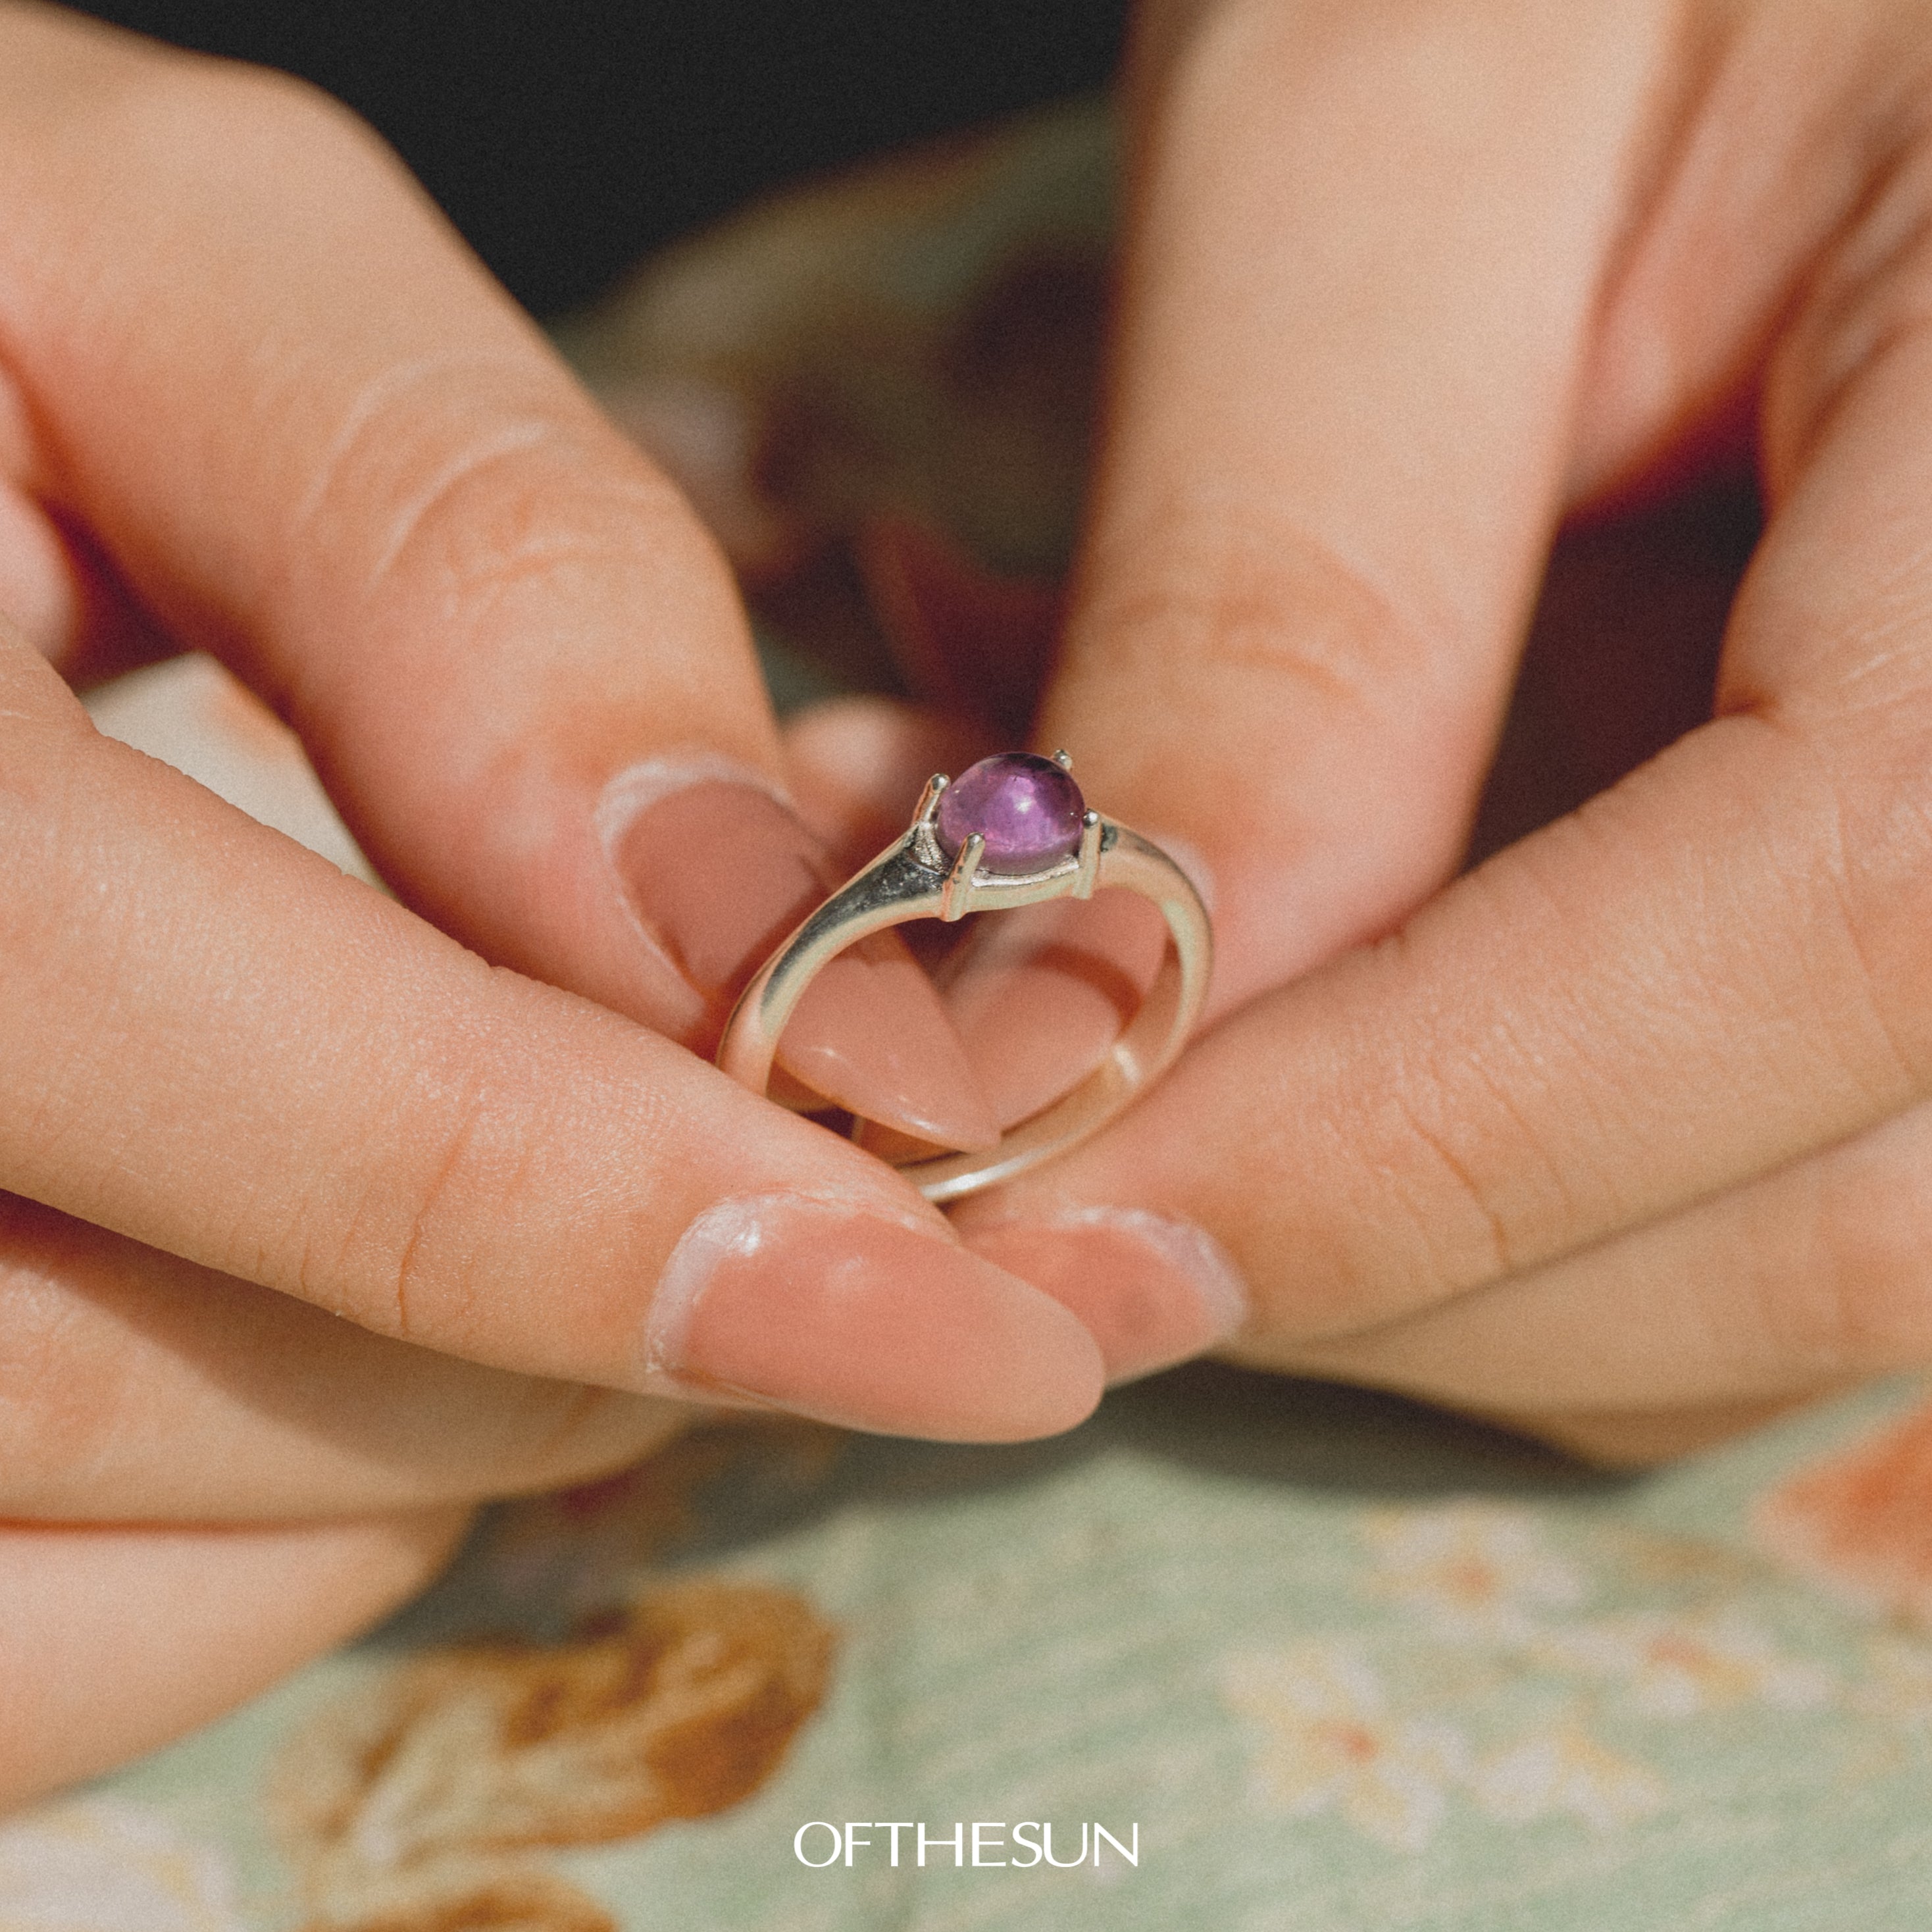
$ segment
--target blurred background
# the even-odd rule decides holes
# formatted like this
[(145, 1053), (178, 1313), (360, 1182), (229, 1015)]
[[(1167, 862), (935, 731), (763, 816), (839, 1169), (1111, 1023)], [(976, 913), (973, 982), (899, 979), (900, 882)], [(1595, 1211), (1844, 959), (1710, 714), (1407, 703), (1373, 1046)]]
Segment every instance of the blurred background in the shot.
[(358, 110), (391, 141), (498, 276), (527, 307), (545, 318), (593, 301), (639, 256), (785, 181), (1100, 86), (1121, 45), (1126, 0), (124, 0), (80, 10), (188, 47), (280, 68), (313, 80)]

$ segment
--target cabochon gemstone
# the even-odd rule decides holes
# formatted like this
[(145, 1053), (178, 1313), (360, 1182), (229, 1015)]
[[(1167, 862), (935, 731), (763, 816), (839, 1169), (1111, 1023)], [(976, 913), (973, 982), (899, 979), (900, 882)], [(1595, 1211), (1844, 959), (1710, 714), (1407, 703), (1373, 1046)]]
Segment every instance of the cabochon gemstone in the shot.
[(956, 857), (969, 836), (978, 832), (986, 841), (981, 866), (992, 873), (1018, 874), (1040, 872), (1077, 850), (1085, 807), (1081, 790), (1070, 775), (1052, 760), (1031, 754), (1012, 753), (988, 758), (972, 766), (941, 794), (934, 826), (938, 844), (948, 860)]

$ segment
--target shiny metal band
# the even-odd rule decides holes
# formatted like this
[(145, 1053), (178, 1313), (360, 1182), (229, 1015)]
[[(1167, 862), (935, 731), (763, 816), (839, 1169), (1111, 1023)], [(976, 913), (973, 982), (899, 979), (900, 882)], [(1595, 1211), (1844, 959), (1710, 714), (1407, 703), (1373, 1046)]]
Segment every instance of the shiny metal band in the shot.
[(939, 776), (929, 783), (909, 830), (809, 915), (764, 964), (738, 1000), (720, 1045), (717, 1064), (735, 1079), (761, 1094), (766, 1088), (780, 1038), (812, 979), (828, 961), (866, 935), (916, 919), (958, 920), (969, 912), (1004, 910), (1115, 887), (1138, 892), (1158, 908), (1169, 942), (1158, 974), (1138, 1010), (1096, 1069), (1060, 1099), (1007, 1130), (997, 1147), (982, 1152), (951, 1154), (910, 1163), (902, 1169), (931, 1201), (946, 1202), (1014, 1177), (1086, 1138), (1120, 1113), (1179, 1055), (1205, 998), (1213, 954), (1209, 920), (1197, 891), (1179, 866), (1150, 840), (1091, 810), (1085, 813), (1078, 850), (1034, 874), (988, 873), (983, 863), (983, 841), (975, 834), (951, 862), (938, 846), (933, 820), (948, 780)]

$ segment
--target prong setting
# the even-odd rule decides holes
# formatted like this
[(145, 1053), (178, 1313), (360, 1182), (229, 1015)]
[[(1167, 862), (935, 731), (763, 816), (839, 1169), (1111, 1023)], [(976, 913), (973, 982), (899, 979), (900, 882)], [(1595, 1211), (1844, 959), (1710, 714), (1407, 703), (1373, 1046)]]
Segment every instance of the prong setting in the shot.
[(946, 872), (948, 863), (937, 839), (936, 819), (940, 802), (952, 781), (945, 773), (937, 773), (928, 780), (905, 839), (914, 856), (920, 864), (934, 871)]
[(930, 828), (934, 821), (941, 797), (952, 782), (947, 774), (937, 773), (928, 779), (922, 793), (914, 818), (914, 826)]
[(1072, 896), (1080, 900), (1090, 898), (1096, 886), (1101, 853), (1102, 826), (1100, 814), (1090, 808), (1083, 814), (1082, 834), (1077, 860), (1077, 880), (1072, 890)]
[(1014, 753), (981, 761), (955, 782), (940, 774), (929, 780), (909, 829), (806, 918), (760, 968), (736, 1002), (718, 1050), (718, 1066), (754, 1092), (769, 1085), (781, 1037), (815, 975), (850, 945), (908, 920), (936, 918), (947, 922), (1072, 896), (1087, 898), (1103, 886), (1137, 893), (1158, 909), (1166, 928), (1166, 956), (1106, 1060), (1070, 1090), (1004, 1134), (996, 1148), (911, 1160), (902, 1170), (928, 1201), (947, 1203), (1028, 1170), (1084, 1139), (1118, 1113), (1178, 1055), (1203, 1005), (1211, 962), (1212, 938), (1198, 894), (1174, 861), (1138, 834), (1087, 808), (1061, 759)]
[(1072, 770), (1072, 760), (1070, 753), (1064, 748), (1058, 748), (1052, 754), (1052, 761), (1059, 766), (1062, 770), (1070, 776)]
[(974, 832), (963, 844), (941, 890), (940, 918), (945, 922), (956, 922), (971, 910), (976, 874), (985, 852), (986, 841), (982, 835)]

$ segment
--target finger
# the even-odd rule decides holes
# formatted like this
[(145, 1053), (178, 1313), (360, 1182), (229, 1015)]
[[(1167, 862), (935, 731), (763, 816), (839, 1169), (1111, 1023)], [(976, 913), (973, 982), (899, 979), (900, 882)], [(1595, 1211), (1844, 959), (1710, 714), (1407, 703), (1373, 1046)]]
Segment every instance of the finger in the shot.
[(1092, 1406), (1100, 1368), (1088, 1336), (1054, 1304), (964, 1254), (911, 1188), (850, 1145), (758, 1100), (673, 1044), (587, 1002), (484, 966), (402, 908), (133, 750), (100, 737), (45, 664), (18, 644), (0, 658), (0, 954), (9, 961), (8, 1004), (0, 1019), (0, 1186), (209, 1268), (289, 1292), (372, 1328), (502, 1368), (680, 1397), (720, 1390), (877, 1428), (996, 1436), (1067, 1426)]
[(79, 531), (64, 525), (28, 496), (8, 486), (0, 470), (0, 614), (76, 684), (98, 681), (167, 655), (173, 647), (128, 595), (104, 560)]
[(1666, 1216), (1880, 1124), (1927, 1097), (1932, 1070), (1925, 934), (1932, 929), (1932, 579), (1917, 511), (1932, 485), (1932, 339), (1916, 299), (1929, 267), (1921, 211), (1932, 201), (1932, 158), (1917, 134), (1876, 164), (1882, 183), (1822, 262), (1774, 354), (1766, 414), (1771, 521), (1734, 610), (1720, 671), (1717, 717), (1571, 816), (1520, 842), (1444, 892), (1385, 946), (1360, 953), (1232, 1018), (1120, 1126), (1005, 1204), (1010, 1216), (1050, 1198), (1172, 1212), (1224, 1240), (1258, 1293), (1261, 1331), (1305, 1341), (1400, 1318)]
[(372, 1623), (419, 1590), (440, 1568), (467, 1521), (466, 1511), (448, 1509), (296, 1527), (86, 1529), (0, 1525), (0, 1809), (112, 1768), (203, 1724)]
[(1262, 1340), (1246, 1358), (1258, 1364), (1366, 1382), (1490, 1413), (1600, 1418), (1648, 1412), (1712, 1414), (1767, 1407), (1932, 1362), (1932, 1304), (1924, 1289), (1932, 1266), (1932, 1108), (1920, 1106), (1866, 1134), (1654, 1223), (1405, 1321), (1276, 1354)]
[[(50, 14), (7, 10), (0, 173), (14, 215), (0, 240), (0, 332), (35, 443), (26, 466), (46, 505), (94, 532), (131, 587), (178, 637), (220, 654), (290, 718), (364, 850), (409, 902), (496, 961), (570, 987), (698, 1044), (713, 1041), (737, 985), (835, 880), (778, 788), (778, 747), (742, 616), (722, 558), (668, 482), (598, 412), (539, 334), (461, 248), (388, 152), (340, 110), (278, 77), (182, 57)], [(783, 1051), (787, 1065), (857, 1110), (973, 1145), (992, 1133), (937, 1002), (891, 940), (855, 953), (822, 978)]]
[(0, 1197), (0, 1514), (16, 1520), (107, 1522), (274, 1521), (411, 1509), (564, 1486), (607, 1474), (650, 1453), (700, 1412), (682, 1404), (577, 1384), (516, 1376), (371, 1333), (302, 1302), (223, 1275), (14, 1197)]
[[(1913, 898), (1924, 890), (1903, 853), (1898, 871), (1863, 878), (1848, 902), (1836, 792), (1803, 740), (1739, 717), (1704, 728), (1580, 812), (1522, 842), (1446, 890), (1387, 945), (1357, 952), (1228, 1018), (1118, 1124), (1049, 1170), (962, 1214), (966, 1226), (1052, 1220), (1069, 1207), (1153, 1212), (1204, 1228), (1226, 1246), (1256, 1295), (1256, 1332), (1301, 1342), (1398, 1319), (1642, 1225), (1879, 1123), (1923, 1095), (1932, 1033), (1906, 958)], [(1001, 1264), (1026, 1272), (1010, 1233)]]
[(1399, 10), (1237, 3), (1196, 10), (1196, 26), (1175, 40), (1141, 132), (1107, 430), (1062, 658), (1036, 728), (1040, 744), (1068, 747), (1090, 800), (1162, 843), (1203, 857), (1216, 902), (1216, 1010), (1388, 925), (1454, 869), (1466, 836), (1544, 547), (1562, 504), (1576, 376), (1665, 45), (1653, 22), (1534, 7)]
[[(1034, 1114), (1088, 1074), (1105, 1055), (1151, 984), (1165, 948), (1165, 929), (1153, 907), (1130, 893), (1106, 892), (1085, 902), (1058, 902), (978, 921), (932, 962), (950, 1016), (995, 1123), (1004, 1129)], [(785, 739), (793, 783), (808, 824), (856, 866), (902, 834), (926, 780), (934, 772), (956, 774), (997, 748), (980, 728), (959, 718), (876, 698), (836, 699), (807, 709), (788, 723)], [(880, 1148), (898, 1144), (866, 1130), (859, 1142)]]

